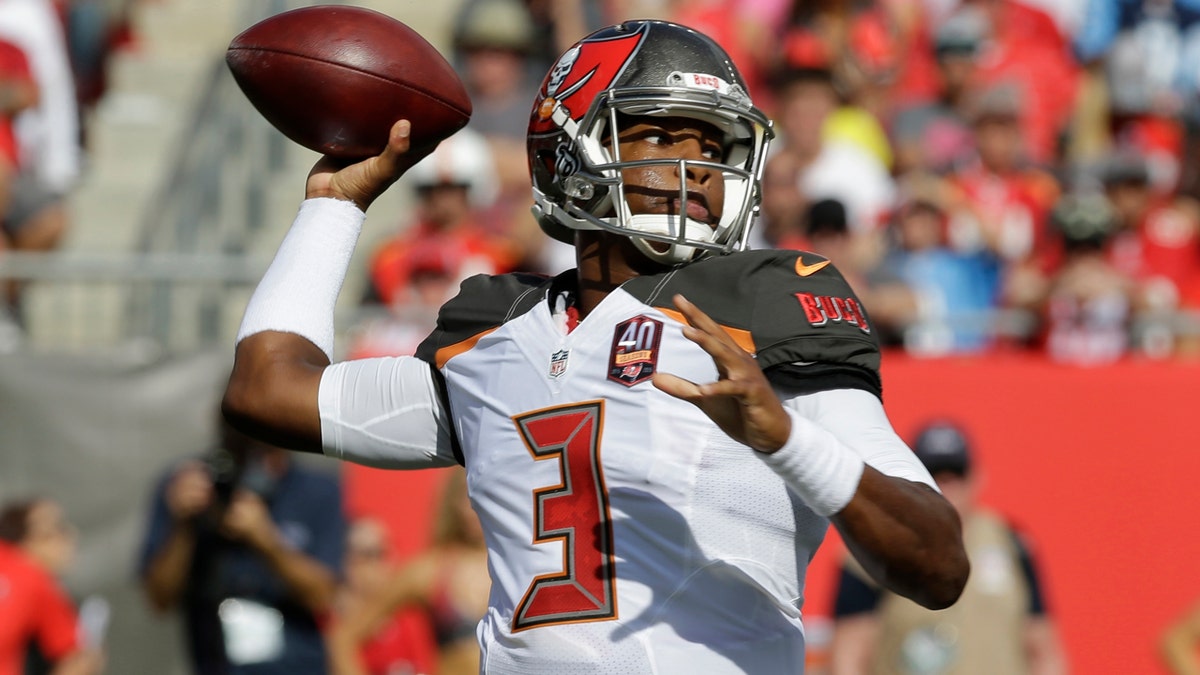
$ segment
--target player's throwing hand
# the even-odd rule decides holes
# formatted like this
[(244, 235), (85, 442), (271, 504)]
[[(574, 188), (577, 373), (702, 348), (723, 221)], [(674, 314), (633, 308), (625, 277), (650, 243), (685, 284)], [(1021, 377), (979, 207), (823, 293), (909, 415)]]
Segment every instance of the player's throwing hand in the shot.
[(324, 157), (311, 169), (306, 186), (306, 198), (329, 197), (353, 202), (365, 211), (371, 203), (398, 179), (405, 171), (419, 160), (421, 156), (410, 156), (408, 152), (410, 144), (411, 124), (406, 120), (399, 120), (391, 128), (387, 146), (381, 154), (347, 166), (344, 160), (329, 156)]
[(672, 300), (690, 324), (683, 327), (683, 335), (700, 346), (711, 355), (717, 367), (719, 379), (714, 383), (698, 384), (668, 373), (657, 373), (653, 379), (654, 387), (697, 406), (732, 438), (761, 452), (772, 453), (784, 445), (790, 435), (791, 421), (762, 371), (751, 355), (735, 343), (719, 324), (681, 295), (676, 294)]

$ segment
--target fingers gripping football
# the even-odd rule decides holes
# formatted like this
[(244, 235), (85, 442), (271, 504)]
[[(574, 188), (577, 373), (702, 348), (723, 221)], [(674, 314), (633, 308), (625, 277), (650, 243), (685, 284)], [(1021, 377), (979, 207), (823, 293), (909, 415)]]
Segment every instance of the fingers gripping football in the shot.
[(409, 153), (411, 125), (407, 120), (399, 120), (393, 126), (390, 132), (388, 143), (380, 154), (347, 166), (343, 160), (329, 156), (323, 157), (310, 172), (306, 187), (306, 198), (329, 197), (355, 202), (363, 211), (404, 173), (410, 167), (422, 158), (420, 154)]
[(710, 317), (681, 295), (676, 295), (673, 301), (690, 325), (683, 326), (683, 335), (701, 347), (713, 358), (718, 374), (718, 380), (710, 383), (695, 383), (670, 373), (657, 373), (652, 382), (659, 390), (696, 405), (730, 437), (761, 452), (771, 453), (783, 446), (790, 434), (791, 421), (771, 386), (752, 356), (735, 343), (726, 331)]

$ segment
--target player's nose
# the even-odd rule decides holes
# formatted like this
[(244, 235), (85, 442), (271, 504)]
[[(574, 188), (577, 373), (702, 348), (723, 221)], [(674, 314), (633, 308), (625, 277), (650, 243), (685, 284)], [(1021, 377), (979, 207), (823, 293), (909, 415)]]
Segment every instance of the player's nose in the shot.
[(703, 185), (710, 181), (717, 170), (696, 162), (712, 161), (705, 153), (704, 147), (698, 139), (689, 139), (679, 144), (680, 154), (678, 159), (683, 160), (676, 165), (676, 174), (686, 179), (689, 185), (699, 184)]

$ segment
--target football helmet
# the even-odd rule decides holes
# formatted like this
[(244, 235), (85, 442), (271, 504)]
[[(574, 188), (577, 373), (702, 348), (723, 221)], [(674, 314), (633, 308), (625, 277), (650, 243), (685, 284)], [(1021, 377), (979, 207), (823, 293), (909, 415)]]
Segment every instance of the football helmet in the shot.
[[(661, 263), (672, 264), (743, 249), (760, 202), (762, 169), (773, 132), (770, 121), (750, 100), (744, 80), (724, 50), (712, 39), (686, 26), (658, 20), (630, 21), (592, 33), (566, 51), (545, 77), (534, 103), (527, 141), (534, 200), (533, 212), (544, 231), (555, 239), (574, 244), (573, 230), (606, 230), (628, 236), (643, 254)], [(649, 164), (677, 165), (680, 177), (697, 167), (721, 172), (725, 189), (725, 205), (716, 226), (689, 218), (682, 207), (679, 214), (632, 214), (626, 201), (621, 169)], [(684, 160), (642, 160), (635, 163), (622, 160), (617, 143), (618, 120), (619, 116), (686, 117), (712, 124), (723, 133), (724, 156), (715, 161)], [(680, 204), (687, 203), (686, 181), (680, 181)]]

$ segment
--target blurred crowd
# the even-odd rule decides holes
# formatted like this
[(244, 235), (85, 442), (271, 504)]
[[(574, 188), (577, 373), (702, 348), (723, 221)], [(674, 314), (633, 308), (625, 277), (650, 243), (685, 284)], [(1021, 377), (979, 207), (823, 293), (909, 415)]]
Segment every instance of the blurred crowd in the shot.
[(436, 306), (469, 274), (517, 269), (552, 274), (573, 266), (571, 250), (545, 238), (530, 215), (524, 136), (534, 92), (559, 52), (590, 30), (629, 16), (668, 18), (711, 34), (736, 58), (758, 104), (774, 119), (777, 136), (766, 167), (762, 211), (753, 236), (754, 246), (806, 249), (832, 259), (862, 298), (885, 345), (923, 356), (1018, 350), (1076, 364), (1101, 364), (1129, 358), (1174, 358), (1200, 355), (1200, 169), (1190, 159), (1200, 134), (1200, 2), (1185, 0), (620, 0), (602, 1), (464, 0), (452, 30), (453, 61), (472, 96), (475, 110), (467, 131), (450, 140), (409, 179), (418, 207), (412, 220), (402, 221), (372, 260), (366, 301), (400, 314), (360, 325), (354, 355), (410, 352)]
[[(57, 249), (69, 229), (67, 198), (78, 183), (85, 168), (87, 117), (106, 93), (108, 66), (114, 52), (136, 46), (131, 18), (138, 0), (0, 0), (0, 250), (43, 252)], [(11, 351), (20, 340), (23, 317), (20, 306), (21, 288), (15, 281), (0, 280), (0, 352)]]

